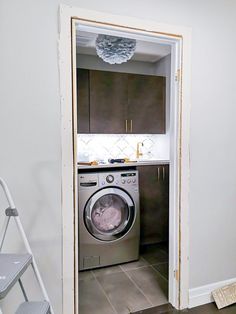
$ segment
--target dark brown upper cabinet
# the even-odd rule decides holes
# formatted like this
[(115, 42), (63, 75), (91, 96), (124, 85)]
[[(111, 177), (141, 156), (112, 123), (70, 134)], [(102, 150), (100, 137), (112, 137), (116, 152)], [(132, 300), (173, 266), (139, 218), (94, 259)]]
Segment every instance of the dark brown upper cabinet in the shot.
[(77, 129), (78, 133), (90, 133), (89, 120), (90, 120), (89, 115), (89, 71), (84, 69), (77, 69), (77, 99), (78, 103), (77, 110)]
[(126, 73), (110, 72), (98, 71), (90, 70), (90, 133), (103, 133), (107, 134), (112, 133), (126, 133), (126, 126), (125, 122), (126, 116), (126, 107), (128, 96), (128, 77)]
[[(85, 133), (121, 134), (125, 133), (145, 134), (165, 133), (165, 77), (142, 75), (103, 71), (89, 70), (84, 70), (78, 69), (78, 133)], [(87, 82), (82, 82), (84, 80)]]
[(128, 113), (129, 131), (136, 134), (139, 133), (148, 134), (146, 133), (156, 134), (165, 133), (165, 77), (144, 75), (128, 74)]

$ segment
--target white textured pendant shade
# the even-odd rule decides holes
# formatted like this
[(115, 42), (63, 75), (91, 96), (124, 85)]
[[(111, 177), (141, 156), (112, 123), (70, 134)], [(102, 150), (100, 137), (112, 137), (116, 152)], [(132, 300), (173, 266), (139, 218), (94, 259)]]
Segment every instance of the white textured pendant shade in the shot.
[(126, 62), (131, 59), (131, 58), (134, 54), (136, 46), (136, 40), (132, 39), (125, 38), (99, 34), (96, 40), (96, 51), (98, 56), (104, 61), (110, 64), (120, 64), (124, 62)]

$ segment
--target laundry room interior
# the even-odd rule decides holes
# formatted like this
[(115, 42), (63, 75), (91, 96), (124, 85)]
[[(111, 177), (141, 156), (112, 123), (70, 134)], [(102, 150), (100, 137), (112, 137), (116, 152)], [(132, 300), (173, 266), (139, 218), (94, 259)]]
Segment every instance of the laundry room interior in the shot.
[(118, 314), (139, 313), (139, 311), (169, 303), (169, 237), (171, 233), (169, 226), (170, 180), (170, 141), (171, 65), (172, 45), (157, 42), (154, 36), (152, 38), (102, 27), (83, 25), (77, 22), (76, 31), (76, 75), (77, 97), (77, 156), (78, 178), (78, 217), (79, 309), (81, 314)]

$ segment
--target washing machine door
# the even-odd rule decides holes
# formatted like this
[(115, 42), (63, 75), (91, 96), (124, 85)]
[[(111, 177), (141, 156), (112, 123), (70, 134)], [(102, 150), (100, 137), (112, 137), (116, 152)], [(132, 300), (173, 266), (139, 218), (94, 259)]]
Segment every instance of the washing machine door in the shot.
[(89, 233), (96, 238), (100, 240), (107, 241), (113, 241), (118, 239), (122, 237), (129, 231), (133, 224), (135, 217), (135, 208), (134, 203), (129, 194), (122, 190), (118, 188), (104, 188), (93, 195), (88, 201), (85, 208), (84, 215), (84, 222)]

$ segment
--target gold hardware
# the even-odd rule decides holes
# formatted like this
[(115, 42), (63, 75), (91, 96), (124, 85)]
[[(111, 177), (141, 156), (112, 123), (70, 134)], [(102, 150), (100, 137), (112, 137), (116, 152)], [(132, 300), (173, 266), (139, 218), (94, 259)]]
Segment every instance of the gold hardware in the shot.
[(130, 131), (132, 134), (133, 130), (133, 123), (131, 118), (130, 123)]
[(163, 165), (162, 169), (163, 171), (162, 176), (163, 178), (163, 182), (165, 179), (165, 167)]
[(157, 176), (159, 182), (160, 180), (160, 169), (161, 168), (157, 167)]
[(127, 134), (128, 131), (128, 120), (126, 118), (125, 123), (125, 130)]
[(138, 160), (140, 156), (143, 156), (143, 154), (140, 150), (140, 145), (143, 146), (143, 142), (138, 142), (137, 145), (136, 153), (136, 157)]

